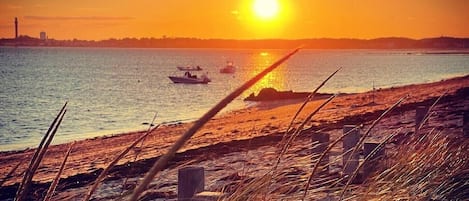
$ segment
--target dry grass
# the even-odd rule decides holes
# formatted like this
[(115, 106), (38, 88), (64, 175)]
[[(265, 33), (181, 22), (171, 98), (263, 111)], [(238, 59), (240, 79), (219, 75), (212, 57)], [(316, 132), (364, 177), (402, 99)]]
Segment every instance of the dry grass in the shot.
[[(380, 172), (379, 172), (361, 187), (357, 192), (363, 192), (363, 198), (381, 200), (388, 200), (394, 198), (400, 198), (412, 200), (442, 200), (463, 199), (468, 197), (469, 193), (469, 186), (467, 178), (469, 146), (467, 139), (459, 140), (452, 139), (448, 133), (433, 130), (428, 133), (418, 136), (412, 136), (408, 142), (401, 144), (396, 152), (388, 156), (391, 166)], [(465, 176), (460, 174), (466, 174)]]
[[(454, 140), (451, 133), (443, 130), (432, 129), (426, 133), (418, 132), (429, 118), (432, 110), (444, 94), (438, 98), (430, 108), (423, 121), (413, 135), (408, 135), (398, 143), (396, 148), (386, 154), (386, 163), (379, 163), (374, 173), (360, 184), (356, 185), (351, 184), (353, 179), (357, 176), (364, 163), (358, 166), (350, 177), (344, 178), (340, 174), (318, 173), (325, 166), (320, 162), (331, 154), (332, 149), (346, 136), (352, 132), (345, 133), (336, 139), (321, 153), (310, 153), (306, 155), (299, 155), (298, 150), (310, 150), (319, 144), (296, 145), (294, 140), (302, 133), (304, 128), (318, 112), (336, 96), (332, 96), (321, 104), (302, 121), (297, 128), (292, 128), (298, 115), (315, 94), (330, 78), (336, 74), (338, 70), (328, 77), (306, 100), (293, 117), (276, 152), (268, 153), (277, 157), (270, 169), (259, 175), (244, 175), (245, 170), (243, 166), (243, 178), (239, 181), (231, 183), (223, 188), (225, 195), (222, 200), (311, 200), (323, 199), (344, 200), (444, 200), (469, 197), (469, 170), (468, 154), (469, 144), (467, 139)], [(237, 96), (298, 51), (297, 49), (281, 59), (229, 95), (197, 121), (150, 169), (140, 183), (133, 191), (114, 197), (118, 199), (124, 199), (137, 200), (142, 198), (141, 194), (152, 196), (150, 191), (144, 192), (148, 187), (155, 189), (159, 188), (159, 184), (150, 184), (158, 172), (165, 168), (176, 152), (207, 122)], [(47, 132), (34, 155), (18, 189), (16, 200), (22, 200), (26, 199), (32, 179), (47, 149), (65, 114), (66, 103)], [(94, 182), (84, 199), (89, 200), (110, 169), (136, 145), (144, 140), (157, 126), (140, 137), (119, 154), (101, 173)], [(346, 154), (353, 155), (358, 152), (371, 131), (388, 113), (399, 105), (406, 98), (402, 98), (388, 109), (372, 123), (354, 148), (333, 158), (326, 166), (337, 163)], [(398, 129), (387, 135), (383, 141), (363, 160), (366, 162), (381, 149), (402, 130)], [(72, 146), (70, 146), (57, 176), (53, 182), (45, 200), (51, 199)], [(167, 171), (174, 173), (176, 168)], [(11, 172), (16, 171), (17, 165)], [(350, 161), (349, 157), (345, 165)]]
[(39, 166), (50, 144), (62, 121), (67, 110), (66, 111), (67, 102), (66, 102), (52, 123), (41, 141), (32, 158), (29, 165), (24, 174), (23, 179), (18, 188), (15, 198), (16, 201), (20, 201), (25, 200), (29, 192), (33, 177)]
[(58, 184), (62, 173), (64, 169), (68, 158), (75, 143), (76, 142), (74, 142), (70, 144), (69, 148), (64, 157), (64, 159), (62, 163), (56, 176), (52, 182), (50, 187), (47, 192), (46, 197), (45, 195), (44, 201), (48, 201), (51, 200), (56, 188)]
[(146, 174), (140, 185), (136, 187), (129, 200), (136, 201), (143, 192), (148, 186), (151, 181), (159, 171), (161, 171), (174, 156), (174, 155), (195, 133), (206, 123), (212, 118), (228, 104), (233, 100), (258, 81), (281, 64), (287, 60), (297, 52), (300, 50), (295, 48), (295, 50), (283, 57), (248, 81), (237, 89), (231, 93), (222, 100), (212, 108), (204, 115), (185, 133), (175, 142), (168, 152), (159, 159)]

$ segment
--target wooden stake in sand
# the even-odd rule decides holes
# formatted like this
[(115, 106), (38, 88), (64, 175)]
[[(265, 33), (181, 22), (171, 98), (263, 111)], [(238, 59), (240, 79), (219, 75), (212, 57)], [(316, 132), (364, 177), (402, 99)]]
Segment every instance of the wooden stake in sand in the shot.
[[(353, 153), (353, 155), (351, 155), (353, 151), (353, 150), (358, 143), (360, 139), (360, 133), (358, 129), (354, 129), (357, 127), (354, 125), (344, 125), (343, 130), (343, 134), (351, 132), (350, 134), (344, 137), (343, 142), (343, 173), (345, 177), (350, 177), (358, 166), (359, 164), (359, 153), (357, 152)], [(349, 160), (348, 162), (346, 161)]]
[(192, 197), (196, 194), (200, 192), (204, 191), (204, 184), (205, 186), (204, 177), (204, 168), (202, 167), (184, 167), (186, 168), (179, 169), (178, 172), (178, 201), (185, 201), (192, 200)]
[[(314, 133), (312, 136), (312, 147), (313, 145), (312, 152), (312, 156), (313, 162), (319, 159), (320, 154), (327, 150), (327, 149), (329, 145), (330, 135), (327, 133)], [(322, 168), (321, 173), (328, 174), (329, 172), (329, 168), (327, 165), (329, 162), (329, 155), (327, 154), (324, 158), (324, 159), (320, 161), (320, 165)]]
[(429, 109), (428, 107), (424, 106), (419, 106), (416, 108), (415, 115), (415, 133), (417, 133)]
[(364, 179), (368, 177), (371, 173), (373, 170), (374, 172), (377, 162), (377, 160), (381, 159), (385, 154), (385, 149), (383, 148), (379, 149), (374, 155), (371, 156), (369, 155), (381, 144), (377, 143), (369, 142), (365, 142), (364, 145), (364, 157), (366, 157), (370, 156), (369, 160), (365, 162), (363, 172), (363, 177)]

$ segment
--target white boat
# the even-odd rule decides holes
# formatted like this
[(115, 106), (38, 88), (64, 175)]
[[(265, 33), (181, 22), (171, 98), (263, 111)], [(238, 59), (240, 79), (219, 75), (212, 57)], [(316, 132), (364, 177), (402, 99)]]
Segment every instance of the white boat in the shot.
[(194, 67), (192, 66), (184, 66), (186, 67), (182, 66), (177, 66), (177, 69), (181, 71), (199, 71), (204, 70), (199, 66)]
[(193, 75), (188, 71), (186, 71), (183, 76), (168, 76), (170, 80), (174, 83), (194, 84), (206, 84), (211, 81), (206, 74), (202, 74), (199, 78), (197, 75)]
[(233, 64), (232, 62), (227, 62), (227, 65), (224, 67), (220, 69), (220, 73), (224, 73), (231, 74), (235, 73), (236, 69), (236, 68)]

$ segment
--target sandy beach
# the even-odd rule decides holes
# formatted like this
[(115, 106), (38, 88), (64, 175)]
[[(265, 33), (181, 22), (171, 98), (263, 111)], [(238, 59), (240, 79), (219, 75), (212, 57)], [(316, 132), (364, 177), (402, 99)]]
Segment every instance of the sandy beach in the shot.
[[(402, 134), (414, 128), (413, 121), (415, 108), (419, 105), (430, 105), (439, 97), (444, 94), (444, 98), (437, 104), (434, 117), (430, 119), (429, 124), (436, 128), (453, 130), (455, 136), (462, 135), (462, 113), (469, 111), (469, 75), (445, 80), (438, 82), (390, 88), (356, 94), (339, 95), (315, 116), (305, 127), (316, 131), (320, 130), (332, 133), (332, 138), (338, 137), (344, 124), (368, 125), (385, 110), (402, 98), (407, 96), (404, 102), (385, 119), (377, 128), (384, 132), (373, 134), (369, 140), (382, 141), (390, 131), (399, 127), (403, 129)], [(280, 101), (276, 102), (261, 103), (254, 107), (231, 112), (217, 116), (204, 126), (179, 152), (170, 166), (166, 175), (177, 166), (186, 164), (203, 166), (218, 174), (211, 175), (210, 182), (234, 174), (239, 175), (240, 167), (230, 160), (240, 160), (242, 154), (250, 150), (251, 154), (258, 155), (275, 152), (277, 145), (295, 113), (301, 105), (301, 101)], [(130, 144), (145, 132), (121, 133), (79, 141), (75, 144), (60, 182), (55, 199), (79, 199), (100, 172), (116, 156)], [(141, 177), (156, 159), (161, 156), (193, 123), (180, 123), (169, 125), (163, 125), (148, 136), (138, 150), (138, 157), (133, 150), (113, 168), (105, 183), (112, 186), (113, 181), (120, 183), (123, 177)], [(0, 178), (4, 177), (14, 166), (21, 163), (13, 176), (6, 181), (0, 191), (0, 199), (13, 198), (16, 186), (34, 153), (34, 149), (19, 151), (0, 152)], [(38, 195), (46, 191), (59, 168), (69, 144), (61, 144), (50, 147), (33, 179), (36, 183), (34, 187)], [(162, 190), (168, 198), (174, 198), (175, 174), (165, 179), (167, 189)], [(299, 151), (308, 145), (311, 134), (305, 133), (300, 135), (293, 150)], [(300, 115), (298, 123), (325, 100), (317, 100), (309, 103)], [(99, 192), (97, 199), (109, 199), (112, 193)], [(216, 190), (221, 186), (218, 182), (208, 183), (209, 189)], [(262, 158), (253, 158), (250, 162), (262, 160), (270, 161), (274, 158), (266, 157)], [(256, 167), (269, 168), (267, 163)], [(129, 166), (133, 166), (131, 172)]]

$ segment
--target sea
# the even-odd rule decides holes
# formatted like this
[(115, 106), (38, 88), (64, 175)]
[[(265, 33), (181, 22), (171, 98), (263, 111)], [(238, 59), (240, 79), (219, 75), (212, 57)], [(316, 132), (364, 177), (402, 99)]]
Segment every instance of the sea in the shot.
[[(54, 139), (53, 144), (147, 129), (156, 114), (155, 124), (174, 124), (196, 120), (225, 96), (259, 72), (292, 50), (230, 49), (154, 49), (98, 48), (37, 47), (0, 47), (0, 151), (20, 150), (37, 146), (64, 103), (68, 102), (66, 115)], [(469, 54), (449, 51), (423, 50), (307, 50), (300, 51), (231, 103), (221, 113), (253, 106), (255, 103), (242, 101), (250, 94), (259, 92), (261, 88), (272, 87), (278, 90), (291, 90), (299, 92), (311, 91), (337, 69), (342, 68), (319, 92), (326, 93), (351, 93), (369, 91), (375, 88), (383, 88), (436, 81), (469, 74)], [(176, 66), (195, 66), (199, 65), (212, 81), (208, 84), (175, 84), (167, 77), (171, 75), (181, 75), (185, 72), (178, 71)], [(222, 74), (218, 71), (228, 63), (232, 61), (238, 70), (233, 74)]]

